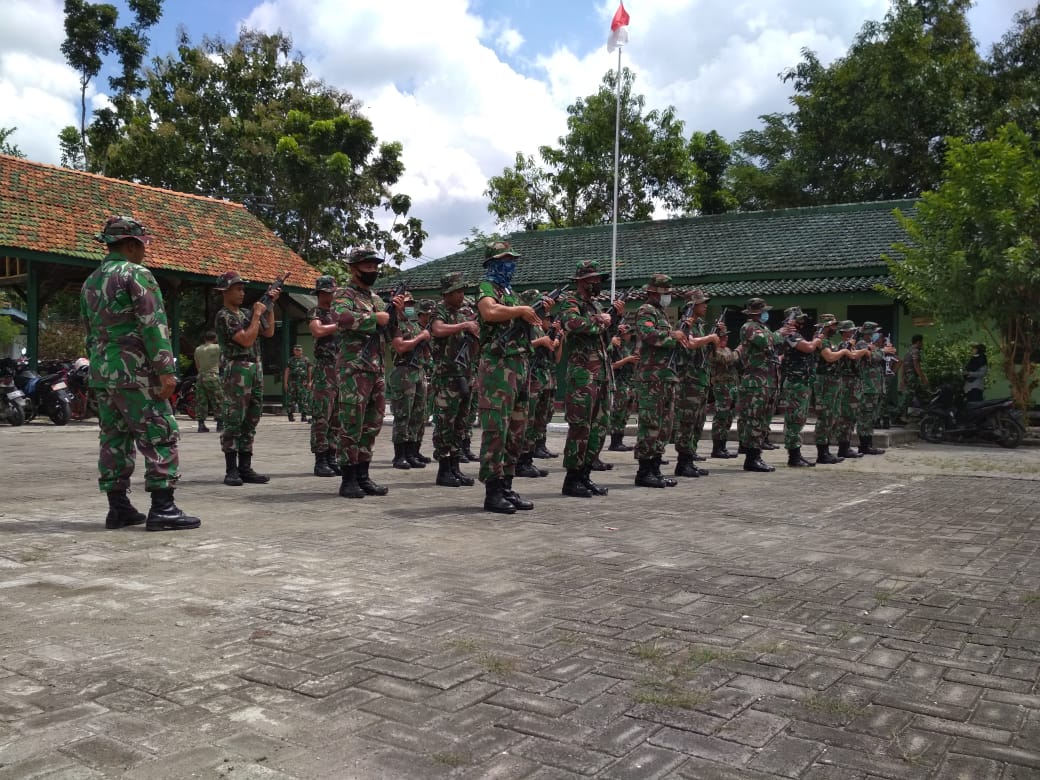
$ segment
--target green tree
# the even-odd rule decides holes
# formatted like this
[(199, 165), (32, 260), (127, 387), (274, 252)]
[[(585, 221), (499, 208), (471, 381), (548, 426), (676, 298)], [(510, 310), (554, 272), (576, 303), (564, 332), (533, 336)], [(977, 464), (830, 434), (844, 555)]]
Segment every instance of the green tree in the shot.
[(0, 127), (0, 154), (21, 158), (26, 158), (25, 153), (21, 151), (17, 144), (12, 144), (9, 140), (12, 135), (17, 131), (18, 127), (9, 127), (11, 128)]
[(732, 146), (715, 130), (705, 133), (698, 131), (693, 134), (689, 143), (689, 153), (696, 170), (692, 196), (701, 214), (719, 214), (735, 209), (738, 204), (727, 175), (733, 156)]
[(982, 105), (985, 128), (991, 132), (1008, 122), (1013, 122), (1036, 138), (1040, 138), (1040, 4), (1031, 11), (1021, 11), (1015, 16), (1013, 28), (993, 47), (989, 60), (990, 91)]
[(116, 115), (124, 115), (131, 105), (133, 97), (143, 86), (141, 67), (148, 49), (149, 40), (145, 32), (157, 23), (162, 13), (162, 0), (127, 0), (127, 4), (134, 17), (133, 22), (123, 27), (118, 27), (119, 11), (115, 6), (107, 3), (92, 3), (85, 0), (64, 0), (66, 38), (60, 48), (70, 66), (79, 73), (81, 104), (81, 114), (79, 132), (79, 148), (74, 150), (69, 145), (71, 138), (67, 128), (62, 131), (63, 159), (82, 161), (85, 166), (93, 163), (88, 142), (86, 98), (87, 88), (100, 72), (106, 57), (116, 53), (120, 66), (118, 74), (109, 78), (109, 85), (113, 92), (112, 100), (117, 110), (102, 109), (110, 122)]
[[(538, 153), (540, 160), (518, 153), (514, 165), (490, 179), (485, 194), (489, 199), (488, 209), (502, 226), (517, 225), (532, 231), (540, 226), (561, 227), (602, 224), (612, 220), (614, 176), (614, 144), (617, 102), (615, 95), (617, 72), (607, 72), (597, 93), (568, 106), (567, 134), (558, 139), (559, 146), (541, 146)], [(619, 222), (650, 219), (658, 202), (674, 213), (695, 209), (693, 190), (697, 169), (691, 158), (683, 132), (683, 123), (675, 117), (675, 108), (645, 111), (645, 98), (632, 92), (634, 76), (626, 67), (621, 74), (621, 104), (618, 212)]]
[(101, 116), (88, 133), (94, 149), (103, 150), (107, 175), (187, 192), (240, 201), (308, 261), (319, 266), (341, 255), (349, 245), (371, 241), (399, 263), (406, 256), (419, 257), (426, 234), (419, 219), (407, 216), (412, 204), (408, 196), (391, 190), (404, 171), (399, 143), (379, 143), (371, 123), (350, 95), (311, 78), (301, 58), (294, 57), (289, 37), (243, 30), (235, 43), (208, 39), (196, 46), (182, 33), (176, 55), (155, 60), (146, 75), (144, 95), (126, 110), (130, 120), (124, 125)]
[(938, 323), (953, 326), (968, 319), (985, 331), (1001, 351), (1003, 369), (1019, 407), (1028, 407), (1032, 391), (1036, 386), (1034, 356), (1040, 345), (1040, 329), (1036, 319), (1040, 306), (1040, 145), (1014, 124), (1002, 128), (992, 140), (971, 143), (963, 139), (951, 139), (946, 157), (944, 183), (933, 192), (924, 193), (913, 214), (896, 213), (910, 240), (896, 247), (898, 255), (886, 259), (894, 281), (891, 292), (915, 309), (932, 315)]
[(793, 86), (794, 113), (764, 116), (765, 129), (742, 134), (736, 145), (740, 157), (733, 175), (746, 207), (783, 206), (865, 201), (914, 197), (940, 183), (946, 137), (968, 135), (976, 125), (974, 114), (984, 87), (984, 64), (977, 53), (966, 16), (972, 0), (896, 0), (883, 21), (865, 24), (846, 55), (825, 67), (814, 52), (804, 49), (802, 62), (780, 75)]

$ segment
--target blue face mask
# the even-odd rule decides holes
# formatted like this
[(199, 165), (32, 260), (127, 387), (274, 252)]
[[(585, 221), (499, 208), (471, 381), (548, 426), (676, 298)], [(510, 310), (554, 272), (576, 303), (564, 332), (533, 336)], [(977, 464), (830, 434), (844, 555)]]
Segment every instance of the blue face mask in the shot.
[(414, 319), (416, 315), (416, 311), (414, 307), (404, 307), (404, 316), (408, 319)]
[(765, 311), (761, 313), (760, 318), (760, 322), (764, 324), (768, 322), (769, 318), (769, 312)]
[(498, 260), (491, 263), (487, 269), (486, 274), (486, 278), (490, 281), (502, 287), (509, 288), (516, 268), (516, 262), (509, 260)]
[(880, 338), (880, 333), (876, 332), (871, 336), (871, 341), (873, 342), (877, 342)]

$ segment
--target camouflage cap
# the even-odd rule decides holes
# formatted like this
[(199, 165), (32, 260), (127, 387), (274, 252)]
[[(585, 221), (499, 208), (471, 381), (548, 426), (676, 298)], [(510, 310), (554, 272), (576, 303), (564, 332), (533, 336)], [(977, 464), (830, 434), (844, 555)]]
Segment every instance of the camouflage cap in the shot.
[(453, 271), (442, 276), (440, 283), (440, 289), (442, 294), (447, 294), (464, 289), (469, 286), (464, 277), (463, 271)]
[(767, 304), (765, 300), (760, 298), (752, 298), (748, 300), (745, 308), (741, 313), (748, 314), (757, 314), (762, 312), (771, 310), (773, 308)]
[(247, 282), (235, 271), (228, 271), (219, 277), (216, 286), (216, 290), (221, 291), (228, 291), (233, 285), (240, 284), (244, 284)]
[(709, 302), (710, 298), (702, 289), (695, 289), (688, 291), (684, 296), (688, 302), (695, 305)]
[(138, 222), (130, 217), (124, 216), (111, 216), (106, 221), (101, 233), (95, 236), (96, 240), (107, 245), (112, 244), (127, 238), (133, 238), (144, 244), (150, 243), (152, 237), (146, 233), (145, 228)]
[(431, 299), (424, 299), (419, 302), (418, 308), (420, 313), (432, 313), (436, 307), (435, 302)]
[(518, 297), (523, 304), (528, 305), (532, 305), (542, 298), (542, 294), (538, 289), (532, 288), (520, 292)]
[(348, 255), (346, 261), (347, 265), (352, 265), (364, 262), (370, 262), (383, 263), (384, 259), (380, 256), (375, 248), (370, 245), (366, 245), (354, 248)]
[(802, 320), (807, 319), (808, 315), (804, 312), (803, 312), (799, 306), (793, 306), (784, 310), (785, 319)]
[(336, 280), (333, 276), (327, 275), (323, 275), (318, 277), (315, 283), (315, 292), (335, 292), (337, 285)]
[(859, 328), (860, 332), (866, 334), (872, 334), (880, 329), (880, 327), (877, 323), (870, 321), (865, 321)]
[(521, 255), (512, 250), (510, 243), (505, 241), (488, 242), (485, 246), (485, 256), (482, 264), (485, 268), (491, 261), (501, 259), (515, 259), (521, 257)]
[(823, 326), (827, 326), (836, 324), (838, 322), (836, 316), (830, 313), (824, 313), (820, 314), (818, 319), (817, 324)]
[(593, 260), (582, 260), (577, 263), (575, 274), (570, 278), (575, 281), (592, 278), (599, 278), (605, 275), (605, 272), (601, 270), (597, 261)]
[(851, 331), (856, 329), (857, 327), (853, 321), (849, 320), (842, 320), (838, 325), (838, 330), (841, 332)]
[(292, 347), (293, 350), (298, 350), (296, 349), (302, 350), (303, 348), (301, 344), (294, 344)]
[(658, 273), (651, 276), (649, 281), (645, 288), (647, 292), (651, 292), (661, 294), (671, 293), (673, 288), (671, 277), (665, 274)]

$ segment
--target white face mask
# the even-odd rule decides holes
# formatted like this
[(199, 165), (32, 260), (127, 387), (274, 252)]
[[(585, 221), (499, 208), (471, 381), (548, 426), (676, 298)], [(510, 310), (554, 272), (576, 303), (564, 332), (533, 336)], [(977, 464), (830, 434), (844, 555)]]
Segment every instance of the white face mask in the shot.
[(669, 294), (662, 294), (660, 297), (660, 302), (662, 307), (667, 307), (671, 304), (672, 296)]

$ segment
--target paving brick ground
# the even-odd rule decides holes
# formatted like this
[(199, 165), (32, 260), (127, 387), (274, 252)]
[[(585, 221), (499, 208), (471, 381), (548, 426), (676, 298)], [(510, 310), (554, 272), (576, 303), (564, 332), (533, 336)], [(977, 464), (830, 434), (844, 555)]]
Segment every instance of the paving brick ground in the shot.
[[(744, 474), (736, 461), (711, 461), (712, 475), (665, 491), (634, 488), (631, 458), (610, 453), (609, 497), (586, 501), (560, 497), (561, 471), (517, 486), (538, 505), (534, 511), (503, 519), (480, 512), (481, 490), (432, 488), (433, 471), (390, 470), (385, 430), (373, 476), (391, 486), (389, 498), (352, 501), (335, 498), (336, 480), (310, 477), (304, 425), (264, 418), (254, 464), (273, 475), (271, 485), (225, 488), (215, 436), (184, 431), (182, 505), (204, 516), (202, 530), (177, 534), (103, 531), (104, 500), (94, 484), (95, 434), (89, 423), (0, 429), (0, 778), (95, 778), (657, 778), (1021, 780), (1040, 777), (1040, 450), (917, 445), (837, 467)], [(765, 457), (780, 466), (783, 450)]]

